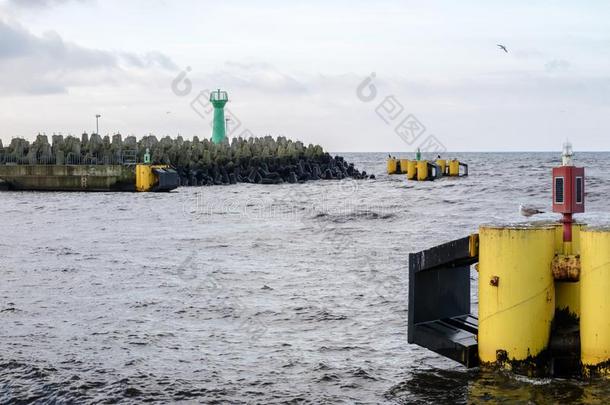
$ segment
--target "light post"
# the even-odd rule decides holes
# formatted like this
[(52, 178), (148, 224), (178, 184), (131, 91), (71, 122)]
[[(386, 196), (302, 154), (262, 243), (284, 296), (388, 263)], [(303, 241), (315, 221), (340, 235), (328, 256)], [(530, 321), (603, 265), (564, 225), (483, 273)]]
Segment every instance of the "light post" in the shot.
[(101, 116), (100, 114), (96, 114), (96, 134), (99, 135), (99, 119)]

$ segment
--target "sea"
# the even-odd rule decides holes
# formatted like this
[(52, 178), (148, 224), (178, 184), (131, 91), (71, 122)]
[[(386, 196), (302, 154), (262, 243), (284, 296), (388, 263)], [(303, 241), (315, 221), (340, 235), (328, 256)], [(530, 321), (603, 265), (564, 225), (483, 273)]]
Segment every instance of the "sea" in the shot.
[[(535, 379), (507, 373), (468, 369), (426, 349), (407, 343), (408, 254), (477, 232), (481, 224), (520, 223), (519, 204), (531, 205), (547, 211), (551, 209), (551, 168), (560, 164), (560, 153), (444, 153), (444, 158), (457, 158), (469, 165), (469, 176), (426, 182), (407, 181), (404, 175), (385, 175), (386, 153), (338, 153), (377, 179), (308, 182), (303, 184), (184, 187), (168, 193), (0, 192), (0, 403), (144, 403), (277, 404), (422, 404), (469, 403), (590, 404), (610, 402), (609, 380)], [(586, 167), (586, 213), (575, 217), (581, 222), (610, 225), (610, 153), (582, 153), (576, 153), (575, 164)], [(559, 220), (558, 214), (543, 213), (540, 220)], [(396, 157), (413, 158), (412, 153), (395, 153)], [(478, 301), (473, 290), (473, 312)]]

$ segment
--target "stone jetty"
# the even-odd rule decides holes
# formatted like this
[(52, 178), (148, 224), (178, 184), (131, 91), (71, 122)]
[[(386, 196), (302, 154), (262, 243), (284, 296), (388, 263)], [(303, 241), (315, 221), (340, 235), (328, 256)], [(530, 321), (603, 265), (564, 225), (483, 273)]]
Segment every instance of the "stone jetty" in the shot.
[(191, 186), (231, 184), (242, 182), (264, 184), (294, 183), (315, 180), (327, 180), (349, 178), (360, 179), (375, 178), (359, 170), (339, 156), (331, 156), (319, 145), (308, 145), (282, 137), (270, 137), (236, 138), (217, 145), (206, 139), (195, 137), (191, 140), (185, 140), (180, 136), (173, 138), (167, 136), (160, 139), (153, 135), (145, 136), (138, 141), (134, 135), (123, 138), (120, 134), (105, 136), (84, 133), (81, 137), (53, 135), (50, 143), (47, 135), (38, 135), (33, 143), (21, 138), (13, 138), (9, 145), (3, 147), (0, 140), (0, 164), (37, 165), (92, 165), (132, 164), (144, 162), (147, 153), (152, 164), (165, 164), (174, 167), (179, 174), (182, 186)]

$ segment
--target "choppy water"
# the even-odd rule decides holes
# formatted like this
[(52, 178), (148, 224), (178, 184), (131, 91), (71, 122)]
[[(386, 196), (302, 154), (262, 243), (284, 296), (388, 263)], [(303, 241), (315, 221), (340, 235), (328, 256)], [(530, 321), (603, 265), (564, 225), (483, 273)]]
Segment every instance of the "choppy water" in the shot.
[[(0, 193), (0, 403), (19, 401), (129, 402), (286, 403), (459, 403), (463, 402), (604, 403), (610, 398), (610, 387), (604, 381), (530, 380), (508, 374), (472, 372), (427, 350), (406, 344), (408, 253), (466, 235), (485, 222), (521, 221), (517, 214), (519, 202), (550, 206), (550, 168), (560, 162), (558, 153), (546, 154), (456, 154), (470, 164), (470, 177), (421, 183), (384, 175), (385, 154), (346, 154), (359, 168), (380, 176), (374, 181), (328, 181), (294, 185), (269, 186), (242, 184), (228, 187), (182, 188), (170, 194), (100, 193)], [(610, 222), (610, 174), (607, 167), (610, 153), (578, 154), (577, 161), (587, 169), (587, 222)]]

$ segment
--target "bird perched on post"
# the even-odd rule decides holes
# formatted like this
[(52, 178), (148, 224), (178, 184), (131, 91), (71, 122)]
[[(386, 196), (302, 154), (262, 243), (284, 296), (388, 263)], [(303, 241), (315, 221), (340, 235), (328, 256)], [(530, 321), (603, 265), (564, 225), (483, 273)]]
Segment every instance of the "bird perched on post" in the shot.
[(520, 214), (526, 217), (531, 217), (531, 216), (543, 213), (545, 212), (532, 207), (527, 207), (522, 204), (521, 203), (519, 207), (520, 213)]
[(498, 47), (503, 50), (507, 53), (508, 53), (508, 51), (506, 47), (505, 46), (501, 44), (497, 44)]

